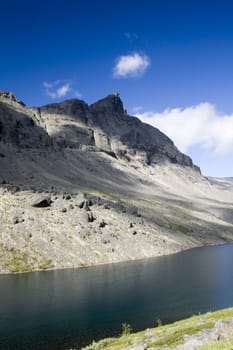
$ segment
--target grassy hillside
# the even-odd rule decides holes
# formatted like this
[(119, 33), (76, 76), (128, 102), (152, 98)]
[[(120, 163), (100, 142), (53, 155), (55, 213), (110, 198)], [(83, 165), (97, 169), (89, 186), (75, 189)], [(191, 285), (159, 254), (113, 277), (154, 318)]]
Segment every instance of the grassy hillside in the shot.
[(168, 348), (172, 349), (179, 345), (186, 344), (185, 350), (189, 344), (193, 344), (196, 342), (198, 349), (205, 350), (233, 350), (233, 308), (226, 309), (214, 312), (209, 312), (203, 315), (193, 316), (187, 319), (176, 322), (165, 326), (161, 325), (157, 327), (136, 333), (130, 334), (130, 327), (124, 325), (122, 334), (117, 338), (108, 338), (98, 342), (94, 342), (81, 350), (117, 350), (128, 349), (147, 350)]

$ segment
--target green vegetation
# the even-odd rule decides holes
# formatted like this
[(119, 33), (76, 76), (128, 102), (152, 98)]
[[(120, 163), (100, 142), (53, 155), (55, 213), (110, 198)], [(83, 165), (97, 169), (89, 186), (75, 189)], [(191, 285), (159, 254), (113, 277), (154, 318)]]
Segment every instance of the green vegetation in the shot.
[(130, 324), (124, 323), (122, 325), (122, 336), (128, 335), (132, 332), (132, 328)]
[(97, 189), (93, 189), (92, 191), (88, 191), (88, 194), (91, 195), (95, 196), (100, 197), (107, 200), (119, 202), (122, 200), (122, 196), (120, 196), (116, 194), (109, 192), (101, 191)]
[(53, 267), (52, 260), (50, 259), (45, 259), (39, 262), (39, 266), (38, 261), (35, 257), (32, 256), (24, 249), (11, 248), (9, 249), (5, 247), (1, 247), (5, 252), (5, 256), (3, 262), (2, 260), (2, 264), (3, 268), (9, 271), (14, 273), (27, 272), (32, 271), (38, 264), (38, 268), (38, 269), (45, 270), (49, 269)]
[(186, 234), (190, 233), (190, 230), (187, 228), (181, 225), (173, 223), (171, 223), (170, 222), (169, 227), (171, 230), (180, 232), (184, 234)]
[[(98, 342), (94, 342), (90, 345), (82, 349), (84, 350), (120, 350), (130, 346), (135, 347), (143, 342), (146, 346), (145, 349), (148, 349), (152, 347), (156, 347), (159, 349), (168, 346), (172, 348), (184, 343), (184, 335), (194, 335), (204, 329), (208, 329), (213, 328), (216, 322), (220, 319), (224, 322), (233, 317), (233, 308), (230, 308), (214, 312), (210, 312), (202, 315), (193, 316), (187, 319), (179, 321), (169, 325), (160, 326), (148, 330), (139, 332), (134, 334), (130, 334), (131, 330), (131, 326), (127, 324), (122, 325), (122, 335), (117, 338), (110, 338), (104, 339)], [(203, 346), (200, 350), (233, 350), (233, 338), (228, 340), (221, 340), (216, 343)]]
[(81, 262), (79, 266), (80, 267), (84, 267), (89, 266), (85, 263)]
[(165, 334), (163, 334), (162, 338), (154, 342), (149, 342), (148, 346), (152, 347), (154, 346), (161, 347), (165, 346), (174, 347), (184, 343), (183, 336), (186, 335), (193, 335), (202, 330), (208, 328), (212, 328), (214, 327), (214, 323), (210, 322), (199, 325), (195, 325), (193, 324), (189, 326), (185, 327), (177, 327), (177, 329), (172, 329), (172, 332), (165, 332)]
[(30, 258), (27, 252), (25, 251), (19, 250), (15, 248), (11, 248), (7, 253), (8, 258), (5, 258), (5, 261), (3, 261), (3, 266), (4, 268), (16, 273), (19, 272), (23, 272), (30, 271), (31, 269), (31, 265)]
[(220, 341), (206, 345), (203, 346), (199, 349), (202, 350), (233, 350), (233, 339), (229, 340)]
[(38, 266), (40, 270), (41, 269), (44, 270), (49, 269), (53, 267), (52, 261), (53, 260), (50, 259), (46, 260)]

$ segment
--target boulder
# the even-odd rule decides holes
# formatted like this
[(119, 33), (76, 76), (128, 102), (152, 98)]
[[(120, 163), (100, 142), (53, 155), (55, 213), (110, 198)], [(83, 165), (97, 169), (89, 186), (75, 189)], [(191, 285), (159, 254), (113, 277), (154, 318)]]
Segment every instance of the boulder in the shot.
[(88, 216), (88, 222), (94, 222), (96, 219), (91, 211), (90, 213), (89, 211)]
[(31, 196), (29, 199), (29, 204), (33, 207), (42, 208), (49, 207), (51, 205), (52, 201), (49, 195), (38, 194), (40, 195)]

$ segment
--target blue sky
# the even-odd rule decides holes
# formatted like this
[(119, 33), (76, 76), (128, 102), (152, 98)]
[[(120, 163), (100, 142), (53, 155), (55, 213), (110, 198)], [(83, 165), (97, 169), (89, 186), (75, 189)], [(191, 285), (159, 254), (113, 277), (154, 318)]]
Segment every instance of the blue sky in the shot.
[(233, 176), (233, 97), (233, 1), (229, 0), (195, 0), (120, 0), (116, 1), (106, 0), (20, 0), (1, 1), (0, 26), (1, 35), (0, 74), (1, 89), (12, 91), (28, 105), (39, 105), (74, 97), (82, 98), (90, 104), (112, 92), (119, 91), (129, 113), (138, 115), (141, 119), (158, 127), (169, 135), (180, 149), (193, 157), (194, 162), (201, 166), (204, 175), (223, 176)]

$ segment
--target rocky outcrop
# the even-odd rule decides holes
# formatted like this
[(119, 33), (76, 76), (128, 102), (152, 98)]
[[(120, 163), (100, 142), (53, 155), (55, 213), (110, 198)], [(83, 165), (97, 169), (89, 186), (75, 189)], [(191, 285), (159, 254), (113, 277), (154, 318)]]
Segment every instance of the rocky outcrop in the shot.
[(185, 166), (191, 167), (199, 171), (199, 169), (193, 165), (191, 158), (181, 153), (170, 139), (156, 128), (141, 122), (138, 118), (134, 117), (128, 115), (118, 94), (113, 94), (89, 106), (83, 101), (75, 99), (65, 101), (65, 102), (46, 105), (41, 107), (37, 110), (51, 137), (55, 138), (56, 142), (64, 147), (77, 148), (82, 148), (87, 145), (93, 151), (102, 151), (128, 162), (140, 161), (146, 165), (156, 164), (167, 161)]
[(18, 101), (14, 94), (6, 92), (0, 92), (0, 162), (1, 169), (0, 177), (5, 182), (21, 184), (38, 184), (42, 182), (42, 186), (52, 186), (54, 182), (64, 185), (84, 187), (107, 188), (117, 187), (117, 192), (123, 186), (135, 186), (135, 179), (125, 173), (126, 168), (149, 170), (148, 166), (153, 168), (167, 163), (189, 168), (196, 173), (200, 172), (198, 167), (194, 166), (191, 159), (179, 151), (171, 140), (157, 129), (143, 123), (138, 119), (128, 115), (118, 94), (113, 94), (89, 106), (83, 100), (73, 99), (58, 103), (53, 103), (40, 107), (26, 108), (24, 104)]
[(16, 95), (10, 92), (6, 91), (0, 90), (0, 98), (1, 100), (5, 100), (9, 102), (10, 101), (16, 102), (18, 101)]
[(116, 158), (133, 163), (138, 160), (145, 165), (158, 164), (166, 161), (194, 168), (198, 170), (193, 164), (191, 159), (180, 152), (169, 138), (157, 129), (149, 125), (143, 123), (138, 119), (128, 115), (118, 94), (113, 94), (89, 106), (84, 101), (76, 99), (69, 100), (59, 103), (55, 103), (36, 108), (29, 109), (22, 103), (18, 101), (15, 95), (9, 92), (0, 91), (0, 142), (8, 143), (18, 147), (31, 148), (41, 148), (53, 145), (53, 147), (80, 149), (88, 149), (95, 152), (102, 151)]
[(51, 144), (51, 140), (49, 136), (43, 128), (39, 124), (34, 113), (30, 110), (25, 107), (22, 103), (18, 101), (15, 95), (11, 93), (0, 91), (0, 143), (5, 145), (14, 146), (20, 149), (25, 148), (35, 148), (39, 149), (45, 147), (49, 147)]
[(90, 106), (91, 116), (89, 120), (89, 124), (98, 130), (100, 129), (105, 144), (108, 139), (107, 146), (119, 157), (132, 161), (136, 158), (138, 158), (147, 165), (160, 163), (166, 161), (179, 164), (185, 166), (194, 167), (191, 159), (187, 156), (183, 154), (177, 149), (172, 141), (165, 135), (157, 129), (147, 124), (141, 122), (138, 118), (130, 116), (126, 113), (125, 109), (119, 95), (109, 95), (109, 96), (101, 100)]

